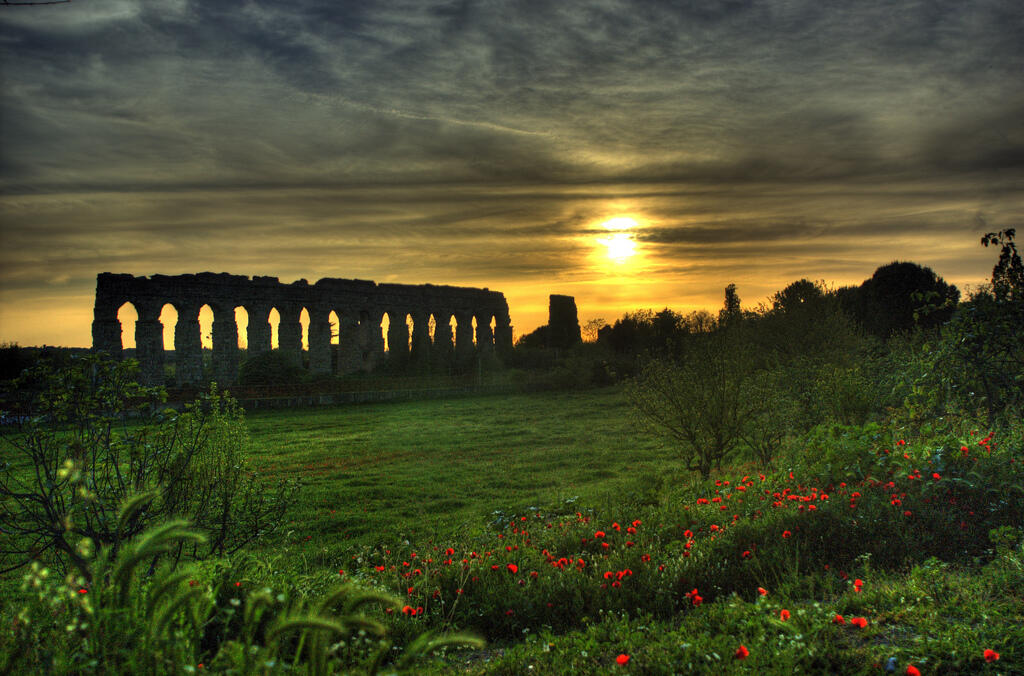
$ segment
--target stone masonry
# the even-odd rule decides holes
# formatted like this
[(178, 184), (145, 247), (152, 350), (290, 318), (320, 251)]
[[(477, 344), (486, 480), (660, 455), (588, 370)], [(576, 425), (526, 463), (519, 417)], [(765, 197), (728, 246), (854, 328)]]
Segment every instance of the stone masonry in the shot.
[[(239, 354), (235, 308), (244, 307), (248, 316), (247, 341), (249, 356), (271, 350), (270, 311), (276, 308), (280, 316), (278, 349), (298, 363), (302, 352), (300, 313), (305, 308), (309, 315), (308, 338), (309, 371), (316, 374), (332, 373), (330, 312), (335, 312), (339, 319), (337, 372), (344, 373), (371, 369), (385, 357), (382, 319), (387, 313), (389, 357), (399, 363), (417, 363), (432, 355), (457, 359), (472, 358), (477, 351), (496, 351), (503, 356), (511, 353), (513, 333), (506, 300), (501, 292), (475, 288), (428, 285), (378, 284), (371, 281), (325, 278), (311, 285), (304, 279), (286, 285), (274, 277), (251, 277), (207, 272), (187, 275), (138, 277), (128, 274), (99, 273), (92, 328), (93, 349), (120, 356), (122, 349), (122, 328), (116, 314), (124, 303), (131, 303), (139, 314), (135, 328), (136, 352), (144, 384), (162, 384), (164, 359), (163, 326), (159, 319), (164, 304), (172, 304), (178, 315), (174, 338), (177, 381), (181, 385), (199, 384), (202, 378), (202, 352), (198, 314), (204, 303), (213, 309), (212, 350), (214, 379), (221, 384), (234, 384), (238, 374)], [(431, 316), (435, 325), (433, 340), (428, 329)], [(454, 336), (450, 324), (453, 316), (456, 322)], [(412, 317), (411, 336), (406, 317)]]

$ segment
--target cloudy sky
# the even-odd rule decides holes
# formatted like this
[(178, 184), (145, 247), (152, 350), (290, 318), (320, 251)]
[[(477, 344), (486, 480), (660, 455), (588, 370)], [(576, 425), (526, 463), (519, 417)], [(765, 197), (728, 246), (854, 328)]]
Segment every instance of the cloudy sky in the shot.
[(333, 277), (488, 287), (505, 292), (518, 335), (545, 322), (548, 293), (574, 294), (581, 317), (615, 319), (633, 308), (718, 308), (726, 285), (735, 282), (744, 305), (755, 305), (802, 276), (836, 285), (862, 282), (877, 266), (899, 259), (925, 264), (961, 288), (984, 281), (996, 257), (978, 244), (983, 231), (1024, 225), (1024, 6), (1019, 0), (564, 0), (249, 0), (76, 0), (66, 5), (0, 8), (0, 341), (88, 346), (96, 273), (171, 274), (206, 271), (278, 276), (284, 281)]

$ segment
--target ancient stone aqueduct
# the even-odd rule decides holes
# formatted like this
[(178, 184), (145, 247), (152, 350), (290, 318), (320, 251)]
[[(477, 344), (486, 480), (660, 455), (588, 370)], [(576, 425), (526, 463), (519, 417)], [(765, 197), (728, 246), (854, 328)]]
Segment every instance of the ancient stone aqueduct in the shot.
[[(179, 315), (174, 332), (175, 373), (179, 385), (199, 384), (204, 376), (199, 317), (203, 304), (212, 308), (212, 377), (221, 384), (235, 383), (238, 374), (239, 350), (235, 308), (244, 307), (248, 316), (247, 343), (249, 356), (271, 350), (271, 309), (278, 310), (278, 349), (300, 364), (303, 350), (300, 316), (304, 308), (308, 313), (308, 367), (312, 374), (332, 374), (332, 310), (338, 316), (336, 372), (347, 373), (371, 369), (386, 357), (382, 319), (388, 314), (387, 342), (389, 359), (412, 364), (434, 355), (456, 361), (471, 358), (478, 351), (497, 351), (500, 356), (511, 351), (513, 334), (506, 300), (501, 292), (473, 288), (426, 285), (378, 284), (371, 281), (325, 278), (311, 285), (304, 279), (285, 285), (276, 278), (207, 273), (185, 275), (138, 277), (128, 274), (99, 273), (92, 331), (94, 350), (120, 355), (123, 349), (118, 311), (126, 302), (133, 305), (138, 315), (135, 330), (136, 353), (143, 383), (163, 383), (164, 350), (161, 312), (166, 303), (172, 305)], [(434, 321), (433, 336), (429, 328), (431, 316)], [(451, 317), (456, 323), (453, 336)], [(411, 317), (411, 336), (407, 319)]]

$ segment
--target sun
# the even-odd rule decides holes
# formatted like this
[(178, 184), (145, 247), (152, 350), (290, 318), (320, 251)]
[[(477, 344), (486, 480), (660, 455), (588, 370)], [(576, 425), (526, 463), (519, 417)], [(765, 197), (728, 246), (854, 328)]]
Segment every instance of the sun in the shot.
[(630, 231), (638, 225), (635, 219), (628, 217), (614, 217), (601, 224), (603, 228), (609, 231), (609, 236), (596, 239), (598, 243), (606, 247), (607, 258), (618, 264), (624, 263), (636, 254), (636, 241)]

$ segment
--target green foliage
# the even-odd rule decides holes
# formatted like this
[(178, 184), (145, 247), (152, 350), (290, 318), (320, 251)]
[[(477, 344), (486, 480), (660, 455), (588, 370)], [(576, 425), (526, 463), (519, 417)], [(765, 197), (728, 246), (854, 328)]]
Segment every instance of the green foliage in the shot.
[[(88, 557), (82, 576), (70, 573), (61, 582), (52, 577), (49, 570), (35, 561), (24, 578), (23, 589), (29, 592), (12, 623), (13, 633), (0, 640), (0, 668), (6, 673), (104, 674), (193, 673), (199, 669), (230, 673), (283, 673), (304, 667), (309, 674), (347, 673), (355, 667), (362, 673), (376, 673), (393, 659), (385, 625), (362, 610), (382, 606), (390, 611), (401, 607), (397, 598), (381, 591), (342, 587), (316, 598), (289, 598), (268, 588), (250, 590), (230, 565), (210, 579), (194, 564), (173, 572), (165, 566), (153, 568), (159, 557), (188, 543), (204, 541), (205, 536), (180, 520), (157, 525), (124, 544), (116, 556), (111, 548)], [(399, 654), (393, 667), (404, 671), (432, 652), (450, 646), (483, 646), (474, 635), (426, 632)]]
[(657, 434), (665, 435), (674, 445), (688, 470), (699, 472), (704, 479), (731, 454), (739, 442), (743, 424), (751, 405), (746, 390), (751, 371), (751, 357), (738, 327), (717, 327), (710, 318), (694, 317), (692, 321), (696, 329), (678, 345), (678, 355), (674, 360), (652, 359), (647, 363), (629, 389), (629, 395), (638, 415), (638, 421)]
[[(4, 567), (12, 570), (40, 557), (61, 568), (68, 560), (82, 572), (86, 566), (79, 547), (116, 550), (126, 541), (156, 523), (175, 518), (186, 518), (206, 537), (183, 544), (173, 552), (174, 558), (200, 558), (234, 552), (277, 528), (295, 493), (288, 481), (268, 487), (245, 459), (248, 437), (243, 415), (236, 401), (214, 389), (180, 412), (157, 408), (164, 396), (162, 389), (144, 387), (135, 382), (136, 368), (133, 362), (118, 362), (90, 355), (55, 371), (44, 364), (24, 374), (21, 405), (28, 421), (20, 427), (3, 427), (2, 436), (6, 462), (0, 472), (0, 515), (6, 526), (1, 534)], [(131, 508), (123, 514), (118, 509), (129, 499)]]

